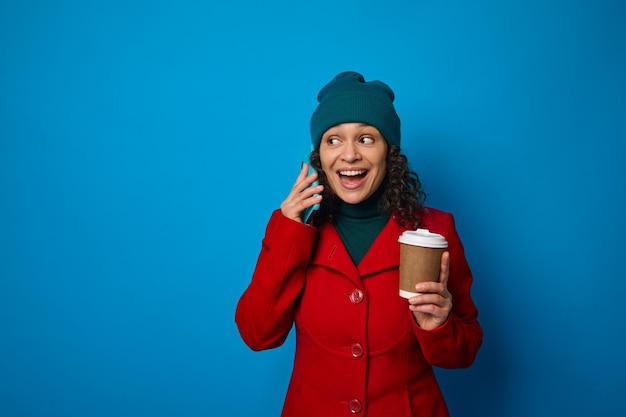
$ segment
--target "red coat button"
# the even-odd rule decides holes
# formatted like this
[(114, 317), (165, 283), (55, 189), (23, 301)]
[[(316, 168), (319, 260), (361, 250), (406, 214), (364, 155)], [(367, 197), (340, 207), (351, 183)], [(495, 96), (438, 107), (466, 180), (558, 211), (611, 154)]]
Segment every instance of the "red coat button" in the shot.
[(358, 358), (362, 356), (364, 352), (364, 350), (361, 344), (359, 343), (354, 343), (351, 347), (351, 353), (354, 358)]
[(358, 304), (362, 302), (364, 298), (364, 292), (359, 289), (355, 289), (349, 294), (349, 298), (352, 303), (357, 304)]
[(361, 402), (357, 399), (354, 399), (349, 402), (349, 407), (350, 411), (354, 414), (357, 414), (361, 412), (362, 410), (362, 406)]

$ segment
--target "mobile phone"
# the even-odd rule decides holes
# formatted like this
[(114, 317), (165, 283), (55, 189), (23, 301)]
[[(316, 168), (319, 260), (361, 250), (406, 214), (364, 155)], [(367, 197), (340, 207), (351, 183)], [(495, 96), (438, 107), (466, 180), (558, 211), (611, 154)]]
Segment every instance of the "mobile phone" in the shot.
[[(320, 204), (317, 203), (314, 205), (306, 208), (301, 214), (302, 220), (305, 224), (308, 224), (313, 213), (320, 208)], [(308, 171), (307, 175), (310, 175), (316, 171), (312, 166), (310, 162), (310, 154), (314, 149), (312, 143), (309, 150), (302, 158), (302, 163), (308, 163)], [(316, 186), (320, 183), (316, 179), (310, 186)]]

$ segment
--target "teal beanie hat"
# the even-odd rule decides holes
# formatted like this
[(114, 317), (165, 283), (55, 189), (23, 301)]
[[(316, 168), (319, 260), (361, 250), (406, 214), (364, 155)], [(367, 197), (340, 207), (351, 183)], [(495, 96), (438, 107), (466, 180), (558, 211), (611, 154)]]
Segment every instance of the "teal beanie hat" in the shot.
[(357, 122), (369, 124), (377, 128), (381, 133), (389, 145), (400, 146), (400, 120), (394, 108), (393, 101), (395, 97), (391, 88), (386, 84), (380, 81), (374, 81), (366, 82), (361, 74), (354, 72), (344, 72), (339, 74), (320, 90), (317, 98), (319, 103), (311, 118), (310, 130), (313, 146), (318, 149), (324, 132), (335, 125), (342, 123)]

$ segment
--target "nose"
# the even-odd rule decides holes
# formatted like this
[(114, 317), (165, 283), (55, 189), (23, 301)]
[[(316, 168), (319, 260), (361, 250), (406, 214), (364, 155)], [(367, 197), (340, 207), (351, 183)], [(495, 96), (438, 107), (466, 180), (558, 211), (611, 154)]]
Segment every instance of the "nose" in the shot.
[(360, 156), (357, 145), (354, 141), (347, 141), (344, 145), (342, 155), (342, 159), (347, 162), (353, 162), (359, 160)]

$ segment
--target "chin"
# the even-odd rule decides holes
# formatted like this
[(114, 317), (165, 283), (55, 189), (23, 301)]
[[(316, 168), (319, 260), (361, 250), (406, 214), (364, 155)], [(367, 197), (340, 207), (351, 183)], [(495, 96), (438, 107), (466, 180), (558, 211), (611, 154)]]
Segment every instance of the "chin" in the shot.
[(368, 195), (339, 195), (339, 198), (344, 202), (350, 204), (356, 204), (360, 203), (368, 198)]

